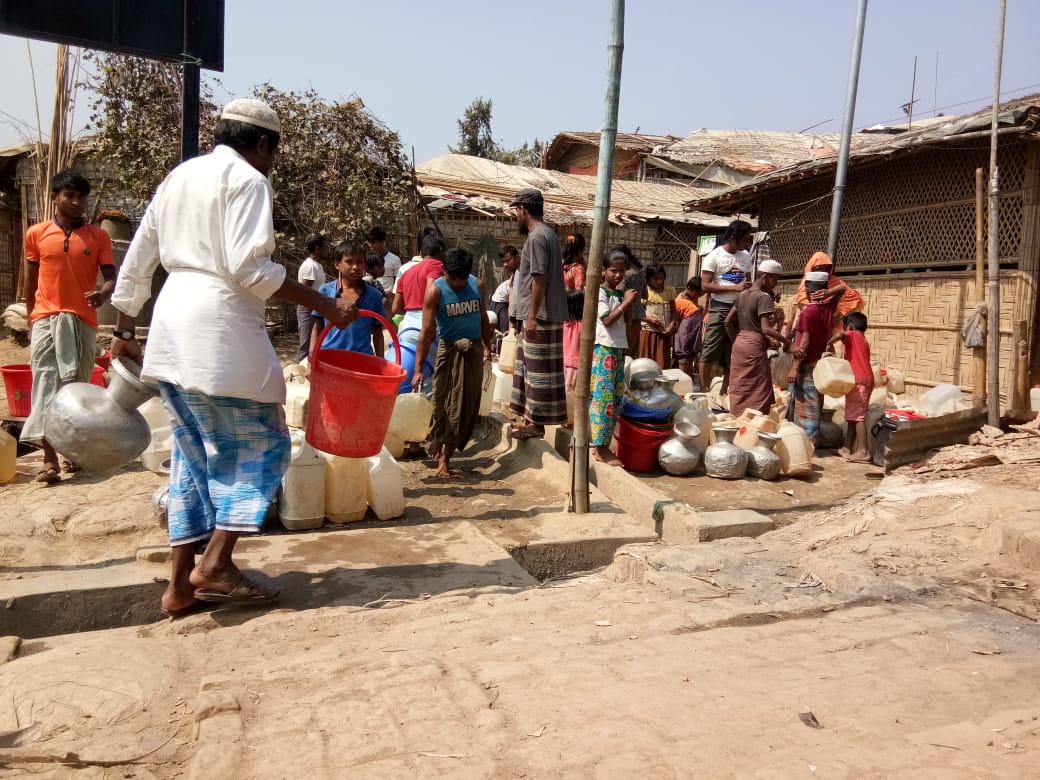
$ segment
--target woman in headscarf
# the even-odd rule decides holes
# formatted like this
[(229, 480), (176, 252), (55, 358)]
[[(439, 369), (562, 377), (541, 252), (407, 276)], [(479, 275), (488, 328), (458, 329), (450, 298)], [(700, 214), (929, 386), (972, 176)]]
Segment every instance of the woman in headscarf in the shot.
[(782, 272), (781, 263), (767, 259), (758, 266), (758, 276), (750, 289), (740, 292), (724, 323), (733, 342), (730, 364), (729, 400), (730, 412), (738, 417), (748, 408), (768, 414), (775, 400), (768, 356), (771, 339), (779, 342), (786, 351), (791, 342), (777, 330), (774, 324), (775, 309), (774, 293)]
[(584, 290), (586, 273), (585, 264), (585, 251), (586, 243), (582, 234), (568, 235), (562, 247), (562, 256), (564, 272), (565, 290)]
[[(844, 316), (853, 311), (860, 311), (864, 308), (865, 302), (861, 294), (853, 288), (849, 287), (837, 276), (833, 273), (834, 265), (832, 258), (826, 252), (818, 251), (811, 256), (805, 267), (805, 274), (812, 272), (828, 272), (828, 289), (815, 294), (812, 300), (818, 302), (839, 299), (834, 319), (834, 328), (840, 330)], [(798, 311), (810, 303), (811, 298), (806, 289), (804, 273), (803, 278), (797, 292), (796, 307)], [(792, 329), (796, 317), (792, 317)]]

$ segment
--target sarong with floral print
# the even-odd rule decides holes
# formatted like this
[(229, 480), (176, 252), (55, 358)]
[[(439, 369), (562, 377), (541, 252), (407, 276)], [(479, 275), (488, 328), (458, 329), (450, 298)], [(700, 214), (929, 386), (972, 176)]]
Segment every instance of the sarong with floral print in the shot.
[(623, 348), (602, 346), (597, 344), (594, 348), (592, 360), (590, 390), (590, 439), (593, 446), (609, 445), (617, 418), (624, 388), (624, 357), (627, 350)]

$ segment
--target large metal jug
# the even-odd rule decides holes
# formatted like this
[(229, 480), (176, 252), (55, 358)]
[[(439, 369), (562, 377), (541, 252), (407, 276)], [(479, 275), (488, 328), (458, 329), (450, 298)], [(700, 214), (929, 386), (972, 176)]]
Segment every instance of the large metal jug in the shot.
[(157, 389), (141, 381), (139, 365), (119, 357), (112, 364), (113, 371), (108, 388), (77, 382), (62, 387), (47, 408), (44, 426), (45, 439), (63, 456), (87, 470), (105, 472), (139, 456), (151, 442), (151, 428), (137, 407), (157, 394)]

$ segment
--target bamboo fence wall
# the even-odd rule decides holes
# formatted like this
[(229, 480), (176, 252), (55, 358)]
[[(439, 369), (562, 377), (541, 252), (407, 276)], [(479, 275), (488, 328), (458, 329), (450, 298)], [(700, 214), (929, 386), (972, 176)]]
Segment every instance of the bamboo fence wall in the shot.
[[(910, 156), (852, 168), (844, 207), (838, 257), (838, 274), (865, 296), (873, 356), (882, 364), (902, 370), (916, 393), (942, 382), (952, 382), (970, 391), (972, 380), (971, 354), (961, 345), (960, 332), (976, 306), (975, 272), (974, 193), (975, 168), (988, 168), (988, 151), (985, 139), (941, 147)], [(1000, 356), (1002, 397), (1007, 397), (1016, 380), (1012, 334), (1015, 321), (1026, 321), (1032, 381), (1040, 368), (1036, 346), (1037, 286), (1040, 273), (1040, 142), (1020, 137), (1003, 141), (998, 154), (1001, 178), (1000, 217)], [(789, 273), (799, 274), (812, 252), (825, 248), (830, 201), (830, 180), (800, 184), (763, 196), (760, 228), (770, 232), (769, 249)], [(798, 281), (792, 279), (781, 284), (785, 308), (792, 300)]]

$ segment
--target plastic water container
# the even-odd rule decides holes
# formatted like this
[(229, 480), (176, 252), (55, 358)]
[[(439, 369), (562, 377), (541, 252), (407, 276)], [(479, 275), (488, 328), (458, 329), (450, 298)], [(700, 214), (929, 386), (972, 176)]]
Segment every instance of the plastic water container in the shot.
[(160, 475), (168, 475), (170, 471), (170, 464), (172, 456), (173, 440), (172, 429), (168, 426), (152, 428), (150, 442), (140, 456), (141, 463), (148, 470)]
[(388, 432), (384, 440), (384, 448), (395, 458), (401, 458), (405, 450), (405, 440), (400, 438), (389, 432)]
[(169, 428), (170, 421), (160, 397), (152, 397), (138, 407), (138, 411), (145, 419), (152, 430), (159, 428)]
[(845, 409), (845, 397), (835, 398), (828, 396), (823, 396), (823, 409), (834, 411), (832, 422), (837, 425), (842, 425), (845, 421), (844, 413)]
[(756, 409), (746, 409), (731, 425), (739, 429), (733, 440), (733, 443), (746, 450), (758, 445), (758, 433), (774, 433), (778, 426), (773, 419)]
[(7, 433), (4, 429), (0, 428), (0, 483), (5, 483), (13, 480), (16, 474), (17, 443), (14, 437)]
[(684, 399), (684, 406), (676, 412), (673, 420), (674, 424), (685, 421), (692, 423), (700, 430), (696, 440), (701, 453), (706, 449), (710, 442), (713, 418), (705, 394), (688, 394)]
[(367, 504), (379, 520), (387, 520), (402, 516), (405, 508), (400, 466), (385, 446), (378, 455), (368, 458)]
[(812, 470), (812, 459), (813, 447), (804, 430), (796, 424), (785, 420), (780, 425), (774, 434), (780, 438), (774, 449), (781, 459), (781, 468), (784, 475), (793, 476), (809, 474)]
[(286, 381), (286, 393), (285, 412), (287, 425), (294, 428), (306, 429), (307, 414), (310, 395), (310, 384), (304, 379), (295, 375)]
[(513, 380), (512, 373), (502, 371), (498, 364), (495, 364), (491, 370), (495, 379), (493, 395), (493, 403), (499, 405), (501, 409), (509, 407), (513, 384)]
[(483, 376), (481, 398), (478, 412), (480, 416), (486, 416), (490, 414), (494, 398), (495, 382), (495, 378), (490, 361), (485, 361), (483, 368)]
[(930, 416), (934, 416), (956, 412), (959, 408), (958, 404), (963, 398), (960, 388), (952, 384), (942, 383), (924, 393), (919, 398), (918, 407), (921, 412)]
[(684, 371), (680, 369), (667, 369), (661, 372), (665, 378), (677, 380), (672, 389), (677, 395), (684, 396), (693, 392), (693, 384), (692, 377)]
[(293, 436), (293, 444), (289, 465), (282, 482), (282, 493), (279, 505), (279, 520), (287, 530), (305, 530), (318, 528), (324, 523), (326, 498), (326, 478), (327, 464), (324, 456), (308, 444), (300, 433)]
[(888, 380), (887, 385), (888, 391), (894, 395), (898, 395), (905, 392), (905, 379), (903, 373), (897, 369), (888, 368), (885, 371)]
[(851, 365), (848, 361), (834, 357), (825, 355), (817, 363), (813, 371), (813, 381), (818, 391), (832, 397), (843, 397), (855, 386), (855, 377)]
[(872, 392), (870, 397), (869, 404), (871, 406), (877, 405), (882, 406), (888, 402), (888, 386), (876, 386)]
[(388, 435), (410, 442), (423, 442), (429, 433), (432, 421), (433, 405), (431, 401), (421, 394), (413, 392), (397, 396), (387, 431)]
[(1040, 413), (1040, 385), (1034, 385), (1031, 389), (1029, 394), (1030, 404), (1030, 409), (1034, 412)]
[(325, 474), (324, 507), (325, 517), (334, 524), (341, 524), (360, 520), (364, 518), (368, 504), (367, 497), (369, 462), (368, 458), (351, 458), (322, 453), (326, 462)]
[(499, 352), (499, 361), (498, 365), (501, 371), (505, 373), (512, 374), (515, 368), (517, 348), (517, 338), (511, 330), (503, 336)]

